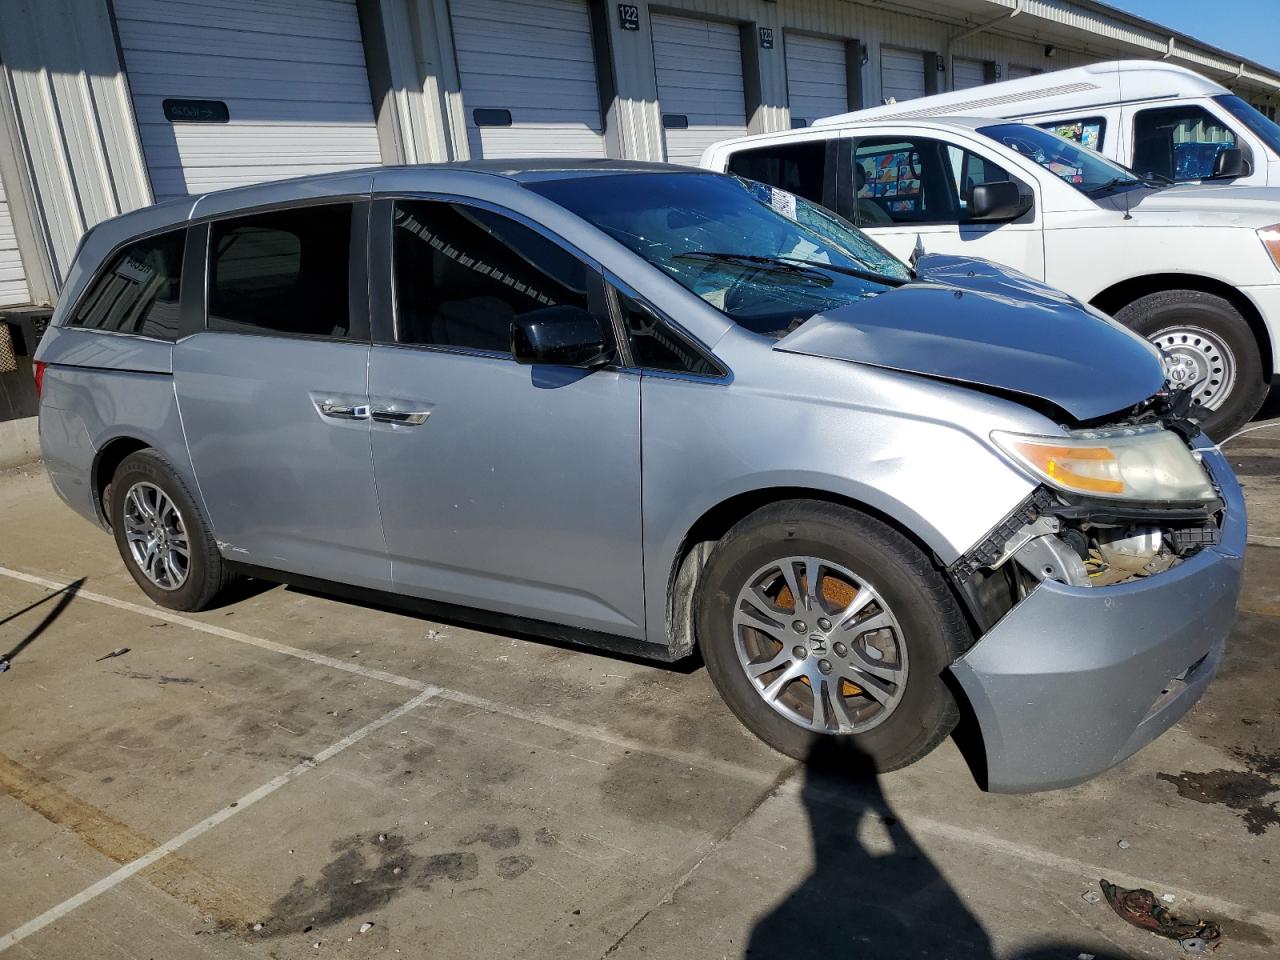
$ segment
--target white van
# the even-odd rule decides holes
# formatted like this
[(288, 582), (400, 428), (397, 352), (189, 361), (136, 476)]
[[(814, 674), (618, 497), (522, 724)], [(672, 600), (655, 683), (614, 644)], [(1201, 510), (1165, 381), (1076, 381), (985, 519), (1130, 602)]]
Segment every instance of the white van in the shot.
[(1187, 387), (1210, 412), (1202, 421), (1209, 435), (1221, 441), (1249, 420), (1261, 405), (1276, 367), (1280, 334), (1280, 190), (1263, 187), (1178, 184), (1142, 179), (1105, 157), (1029, 123), (969, 117), (859, 118), (722, 142), (704, 152), (702, 166), (768, 184), (831, 208), (904, 261), (916, 251), (979, 258), (1010, 266), (1112, 316), (1161, 347), (1170, 383)]
[(1280, 186), (1280, 126), (1221, 84), (1183, 67), (1161, 61), (1134, 60), (1104, 62), (920, 98), (814, 121), (815, 127), (857, 120), (906, 119), (957, 115), (1026, 120), (1078, 142), (1142, 174), (1182, 182), (1229, 182), (1237, 185)]

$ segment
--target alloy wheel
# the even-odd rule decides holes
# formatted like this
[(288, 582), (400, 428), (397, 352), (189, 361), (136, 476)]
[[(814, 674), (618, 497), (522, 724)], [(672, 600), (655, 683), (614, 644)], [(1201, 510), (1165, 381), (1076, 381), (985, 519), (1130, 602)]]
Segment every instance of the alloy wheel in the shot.
[(186, 526), (179, 510), (170, 497), (155, 484), (143, 481), (132, 485), (125, 495), (123, 518), (126, 538), (133, 560), (149, 581), (161, 589), (171, 591), (179, 589), (186, 582), (190, 565), (190, 551)]
[(771, 563), (758, 570), (739, 591), (734, 609), (734, 645), (741, 667), (758, 694), (770, 707), (790, 721), (815, 732), (837, 734), (864, 733), (885, 721), (897, 708), (905, 691), (908, 671), (907, 649), (899, 622), (881, 594), (865, 580), (843, 566), (820, 558), (792, 556)]

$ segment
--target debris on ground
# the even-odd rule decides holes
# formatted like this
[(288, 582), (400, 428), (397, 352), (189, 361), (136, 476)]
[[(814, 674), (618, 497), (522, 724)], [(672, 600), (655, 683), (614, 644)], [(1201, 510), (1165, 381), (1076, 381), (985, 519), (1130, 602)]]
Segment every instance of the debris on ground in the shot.
[(1081, 895), (1082, 899), (1089, 903), (1094, 904), (1101, 902), (1101, 898), (1098, 894), (1091, 890), (1089, 890)]
[(1117, 846), (1121, 849), (1129, 849), (1130, 845), (1129, 841), (1123, 839), (1117, 842)]
[(374, 923), (365, 921), (359, 929), (359, 933), (362, 934), (366, 933), (374, 927)]
[(8, 670), (10, 666), (9, 660), (5, 659), (0, 659), (0, 674)]
[(126, 647), (121, 647), (113, 650), (101, 657), (97, 658), (96, 662), (100, 662), (109, 659), (121, 656), (130, 652), (130, 648)]
[(1179, 919), (1159, 902), (1152, 891), (1144, 888), (1129, 889), (1120, 887), (1101, 878), (1099, 882), (1105, 899), (1122, 919), (1137, 927), (1175, 941), (1188, 953), (1206, 953), (1217, 948), (1223, 936), (1216, 921), (1200, 919), (1193, 923)]

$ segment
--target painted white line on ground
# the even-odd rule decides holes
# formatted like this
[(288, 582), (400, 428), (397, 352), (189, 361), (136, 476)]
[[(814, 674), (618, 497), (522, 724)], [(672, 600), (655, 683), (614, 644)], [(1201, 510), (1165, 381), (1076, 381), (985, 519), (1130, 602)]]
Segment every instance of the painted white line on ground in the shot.
[(411, 700), (363, 726), (310, 758), (305, 760), (140, 857), (126, 864), (82, 891), (10, 932), (0, 937), (0, 952), (4, 951), (126, 880), (276, 791), (298, 777), (335, 756), (438, 694), (438, 688), (428, 687)]
[(1260, 545), (1272, 547), (1280, 547), (1280, 537), (1276, 537), (1260, 535), (1250, 535), (1248, 538), (1248, 543), (1254, 545)]
[[(406, 677), (221, 627), (156, 607), (139, 604), (86, 590), (78, 590), (75, 597), (236, 642), (414, 690), (432, 689), (442, 699), (557, 730), (578, 738), (603, 743), (616, 748), (658, 756), (684, 766), (694, 765), (745, 781), (766, 784), (773, 782), (774, 774), (711, 758), (693, 757), (682, 752), (607, 732), (599, 728), (496, 702), (475, 695), (436, 686), (417, 679)], [(0, 575), (53, 591), (65, 590), (70, 584), (0, 566)]]

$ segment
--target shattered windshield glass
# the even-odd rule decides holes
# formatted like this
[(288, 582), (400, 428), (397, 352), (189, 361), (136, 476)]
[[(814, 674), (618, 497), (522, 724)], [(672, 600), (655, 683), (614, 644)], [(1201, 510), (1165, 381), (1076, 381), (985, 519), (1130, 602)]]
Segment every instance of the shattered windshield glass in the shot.
[(528, 186), (598, 227), (750, 331), (779, 338), (817, 313), (878, 294), (912, 280), (911, 270), (848, 223), (792, 193), (738, 178), (692, 171), (688, 173), (637, 174), (543, 181)]

